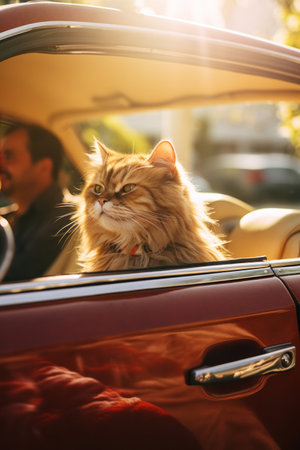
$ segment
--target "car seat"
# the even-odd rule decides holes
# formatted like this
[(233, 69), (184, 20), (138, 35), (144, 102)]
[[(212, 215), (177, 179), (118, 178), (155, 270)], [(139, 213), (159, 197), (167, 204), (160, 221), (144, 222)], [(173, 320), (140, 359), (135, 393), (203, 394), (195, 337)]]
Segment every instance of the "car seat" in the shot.
[(252, 206), (232, 196), (218, 193), (202, 193), (196, 192), (197, 200), (203, 202), (207, 207), (210, 217), (217, 222), (216, 231), (217, 232), (223, 235), (227, 238), (232, 230), (236, 227), (243, 216), (253, 210)]
[[(216, 232), (223, 235), (228, 241), (227, 248), (232, 258), (242, 258), (260, 256), (265, 256), (269, 259), (282, 259), (300, 257), (300, 211), (295, 209), (273, 208), (263, 208), (255, 210), (252, 206), (231, 196), (217, 193), (204, 193), (196, 193), (196, 198), (198, 202), (203, 202), (207, 205), (210, 215), (216, 222)], [(55, 261), (44, 275), (47, 276), (67, 274), (80, 272), (80, 267), (78, 263), (77, 252), (78, 236), (74, 235), (69, 241)]]
[(275, 208), (261, 208), (250, 212), (240, 218), (239, 222), (234, 228), (229, 235), (228, 250), (234, 258), (260, 256), (264, 255), (269, 259), (282, 259), (295, 258), (300, 256), (300, 211), (295, 209)]

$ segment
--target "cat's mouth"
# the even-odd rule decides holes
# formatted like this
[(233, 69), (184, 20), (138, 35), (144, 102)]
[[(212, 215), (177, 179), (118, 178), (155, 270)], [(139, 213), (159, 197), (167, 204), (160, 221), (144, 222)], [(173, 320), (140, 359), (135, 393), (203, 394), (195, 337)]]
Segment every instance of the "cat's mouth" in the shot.
[(97, 207), (100, 214), (100, 217), (106, 217), (119, 222), (126, 221), (128, 220), (128, 214), (130, 212), (126, 209), (125, 211), (123, 207), (119, 205), (115, 205), (115, 204), (109, 201), (102, 205), (98, 204), (100, 205)]
[(98, 202), (95, 206), (96, 217), (97, 217), (101, 224), (103, 226), (108, 229), (112, 226), (113, 226), (114, 228), (116, 223), (121, 221), (120, 217), (117, 216), (115, 210), (113, 206), (108, 202), (101, 206)]
[(95, 202), (92, 213), (93, 213), (93, 215), (99, 218), (99, 217), (106, 216), (113, 218), (109, 212), (110, 207), (109, 207), (107, 203), (102, 204), (101, 205), (99, 201)]
[(109, 218), (107, 219), (115, 220), (115, 218), (109, 213), (107, 211), (101, 210), (99, 216), (100, 220), (102, 218)]
[(132, 232), (135, 228), (135, 221), (132, 216), (134, 214), (126, 208), (122, 207), (122, 205), (116, 205), (112, 202), (108, 201), (102, 205), (98, 201), (94, 203), (94, 204), (90, 212), (91, 217), (99, 226), (105, 230), (121, 234), (124, 232), (128, 233), (129, 231)]
[(111, 219), (112, 219), (116, 218), (114, 217), (115, 215), (113, 209), (113, 205), (112, 205), (108, 202), (103, 205), (100, 205), (100, 217), (105, 216)]

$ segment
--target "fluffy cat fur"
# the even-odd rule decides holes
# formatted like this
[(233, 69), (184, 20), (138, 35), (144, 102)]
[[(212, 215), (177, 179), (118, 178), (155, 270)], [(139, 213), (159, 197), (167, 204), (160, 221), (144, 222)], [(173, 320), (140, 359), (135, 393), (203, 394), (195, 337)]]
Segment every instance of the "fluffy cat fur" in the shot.
[(222, 242), (212, 231), (212, 224), (202, 204), (201, 209), (193, 201), (193, 188), (186, 179), (184, 172), (176, 160), (175, 150), (169, 141), (161, 141), (149, 155), (139, 154), (125, 155), (108, 149), (98, 142), (95, 147), (95, 153), (91, 155), (84, 188), (82, 192), (76, 216), (81, 236), (80, 258), (83, 269), (88, 272), (198, 263), (223, 259), (226, 255)]

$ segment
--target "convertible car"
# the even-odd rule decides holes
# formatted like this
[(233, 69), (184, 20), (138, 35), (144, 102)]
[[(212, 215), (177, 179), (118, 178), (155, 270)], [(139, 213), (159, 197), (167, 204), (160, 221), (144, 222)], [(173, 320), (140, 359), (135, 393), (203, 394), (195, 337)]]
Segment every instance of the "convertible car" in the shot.
[[(212, 263), (104, 273), (80, 273), (72, 247), (66, 248), (43, 278), (0, 284), (0, 449), (81, 449), (299, 449), (300, 371), (296, 356), (299, 345), (300, 261), (300, 213), (296, 202), (287, 206), (253, 205), (240, 201), (238, 187), (235, 196), (224, 192), (198, 192), (199, 199), (206, 203), (228, 243), (229, 259)], [(0, 7), (0, 116), (3, 123), (16, 120), (41, 124), (57, 134), (64, 144), (69, 161), (80, 174), (85, 162), (86, 149), (79, 124), (96, 121), (108, 115), (142, 115), (148, 112), (200, 108), (213, 108), (221, 105), (249, 103), (258, 105), (300, 101), (300, 54), (298, 50), (233, 32), (182, 21), (97, 7), (44, 2), (11, 5)], [(1, 218), (1, 278), (9, 266), (13, 250), (13, 235), (5, 220)], [(183, 150), (178, 149), (180, 159), (187, 156)]]

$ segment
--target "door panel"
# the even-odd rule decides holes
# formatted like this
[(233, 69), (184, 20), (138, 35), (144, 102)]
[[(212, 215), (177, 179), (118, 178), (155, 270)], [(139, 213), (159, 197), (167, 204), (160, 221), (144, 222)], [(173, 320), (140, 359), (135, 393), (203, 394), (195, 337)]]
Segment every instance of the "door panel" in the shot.
[[(299, 398), (297, 391), (298, 367), (287, 372), (208, 386), (191, 386), (186, 384), (186, 373), (194, 367), (220, 364), (260, 354), (266, 347), (289, 342), (299, 348), (297, 319), (294, 304), (287, 289), (277, 277), (270, 276), (264, 278), (152, 291), (129, 292), (103, 296), (96, 295), (76, 300), (43, 302), (32, 305), (9, 306), (2, 309), (0, 316), (1, 383), (6, 399), (3, 406), (7, 419), (3, 423), (2, 436), (14, 436), (14, 449), (21, 433), (24, 448), (33, 448), (32, 443), (36, 438), (34, 432), (27, 440), (32, 447), (25, 447), (24, 433), (30, 433), (30, 425), (24, 430), (24, 423), (28, 423), (28, 412), (34, 410), (36, 421), (31, 420), (32, 427), (50, 440), (63, 433), (67, 440), (63, 441), (64, 448), (81, 448), (79, 444), (88, 434), (91, 442), (96, 442), (100, 435), (107, 448), (113, 448), (122, 441), (123, 448), (153, 448), (154, 442), (156, 448), (203, 448), (208, 449), (299, 448), (297, 425)], [(16, 404), (22, 405), (23, 415), (16, 418)], [(92, 414), (86, 424), (82, 417), (82, 411)], [(133, 414), (132, 405), (136, 407)]]
[[(300, 307), (300, 274), (298, 273), (293, 273), (291, 272), (293, 271), (288, 268), (284, 269), (275, 269), (275, 270), (278, 274), (278, 275), (290, 291), (294, 297), (296, 302)], [(297, 267), (298, 271), (300, 271), (299, 267)], [(292, 274), (287, 274), (289, 273), (289, 270)]]

